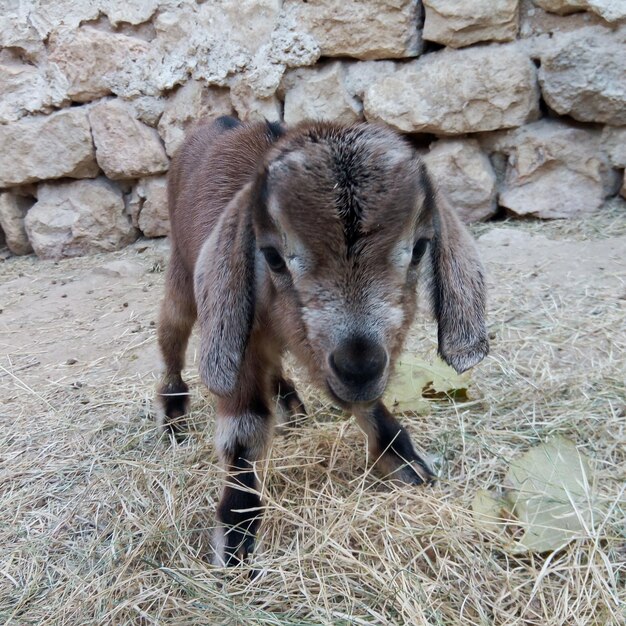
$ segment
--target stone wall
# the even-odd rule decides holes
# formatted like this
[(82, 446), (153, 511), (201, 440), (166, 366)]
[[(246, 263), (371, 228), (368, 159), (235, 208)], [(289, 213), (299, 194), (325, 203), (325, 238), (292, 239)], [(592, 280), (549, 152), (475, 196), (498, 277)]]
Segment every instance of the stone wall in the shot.
[(305, 118), (380, 121), (409, 135), (425, 158), (439, 186), (466, 221), (489, 218), (499, 211), (544, 218), (579, 216), (599, 209), (610, 195), (626, 194), (626, 2), (622, 0), (355, 0), (204, 0), (0, 0), (0, 238), (15, 255), (33, 252), (42, 257), (55, 258), (120, 248), (139, 236), (158, 237), (168, 232), (165, 175), (171, 158), (189, 125), (200, 117), (234, 113), (243, 119), (283, 120), (290, 124)]

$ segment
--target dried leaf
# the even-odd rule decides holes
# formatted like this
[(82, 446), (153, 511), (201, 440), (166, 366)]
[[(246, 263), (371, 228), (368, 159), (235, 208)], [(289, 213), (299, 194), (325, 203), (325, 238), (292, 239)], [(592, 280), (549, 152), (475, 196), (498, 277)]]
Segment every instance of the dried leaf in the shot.
[(455, 370), (438, 358), (432, 364), (409, 354), (404, 354), (397, 363), (394, 376), (385, 396), (396, 412), (407, 412), (428, 413), (429, 409), (428, 404), (423, 398), (440, 398), (451, 397), (457, 399), (467, 399), (467, 389), (470, 377), (469, 373), (457, 374)]
[(585, 529), (593, 525), (600, 512), (594, 501), (591, 472), (587, 459), (576, 447), (574, 443), (562, 437), (556, 437), (550, 441), (533, 448), (511, 464), (505, 481), (512, 487), (509, 495), (515, 516), (525, 531), (522, 537), (513, 547), (514, 552), (534, 551), (539, 552), (551, 551), (561, 548), (571, 540), (584, 533)]
[(474, 522), (480, 528), (494, 532), (498, 532), (503, 533), (507, 527), (507, 521), (511, 517), (510, 504), (503, 498), (495, 498), (487, 490), (479, 489), (475, 495), (472, 504), (472, 508), (474, 515)]

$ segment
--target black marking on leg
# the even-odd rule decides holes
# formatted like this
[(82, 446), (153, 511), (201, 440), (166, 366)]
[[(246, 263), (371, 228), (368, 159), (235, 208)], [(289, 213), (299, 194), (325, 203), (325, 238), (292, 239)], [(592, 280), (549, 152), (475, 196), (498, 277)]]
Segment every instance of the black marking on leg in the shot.
[(389, 411), (382, 402), (378, 402), (372, 410), (371, 418), (374, 422), (377, 435), (377, 447), (380, 454), (385, 455), (395, 455), (398, 465), (398, 471), (393, 473), (393, 477), (409, 483), (419, 485), (432, 480), (435, 476), (427, 463), (417, 454), (407, 431)]
[(158, 392), (164, 415), (164, 421), (163, 425), (169, 432), (177, 437), (183, 437), (187, 429), (187, 422), (181, 418), (189, 412), (190, 399), (189, 394), (189, 387), (183, 380), (173, 382), (169, 382), (161, 386)]
[(221, 556), (226, 566), (232, 566), (244, 563), (254, 548), (255, 539), (261, 517), (261, 500), (258, 494), (251, 491), (256, 489), (256, 480), (254, 472), (250, 463), (239, 455), (234, 459), (229, 477), (217, 510), (217, 518), (223, 527), (224, 539), (224, 552)]

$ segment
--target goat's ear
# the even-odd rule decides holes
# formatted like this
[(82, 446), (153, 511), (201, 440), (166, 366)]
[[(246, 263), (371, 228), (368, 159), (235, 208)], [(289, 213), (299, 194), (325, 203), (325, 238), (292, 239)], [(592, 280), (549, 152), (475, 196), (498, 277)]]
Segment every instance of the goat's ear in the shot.
[(203, 245), (196, 265), (195, 276), (195, 293), (201, 337), (200, 354), (200, 378), (213, 393), (222, 396), (229, 396), (235, 389), (254, 320), (255, 306), (255, 238), (252, 223), (252, 205), (255, 200), (257, 185), (251, 181), (236, 194), (224, 210), (215, 228)]
[(486, 295), (484, 272), (474, 241), (453, 210), (437, 192), (424, 166), (421, 173), (427, 208), (432, 217), (433, 235), (430, 248), (433, 275), (431, 288), (433, 297), (434, 310), (438, 324), (438, 351), (440, 356), (458, 372), (463, 372), (478, 363), (488, 354), (489, 348), (485, 319)]

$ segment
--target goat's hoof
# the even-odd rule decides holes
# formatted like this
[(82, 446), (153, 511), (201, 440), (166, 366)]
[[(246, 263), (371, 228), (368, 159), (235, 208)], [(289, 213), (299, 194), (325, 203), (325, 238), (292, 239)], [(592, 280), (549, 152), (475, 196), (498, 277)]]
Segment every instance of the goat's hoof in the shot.
[[(220, 567), (232, 567), (246, 564), (254, 549), (255, 539), (252, 535), (247, 533), (243, 535), (235, 528), (228, 528), (220, 525), (215, 531), (213, 539), (213, 564)], [(254, 569), (251, 575), (254, 576)]]
[(306, 408), (292, 382), (286, 379), (280, 379), (277, 384), (277, 394), (279, 405), (283, 414), (283, 418), (280, 423), (280, 434), (285, 434), (288, 430), (296, 428), (302, 424), (308, 417)]
[(402, 478), (403, 481), (413, 485), (423, 485), (431, 483), (437, 478), (429, 466), (420, 458), (419, 458), (406, 465), (402, 469), (406, 476)]
[(387, 475), (387, 478), (393, 482), (412, 485), (416, 486), (420, 486), (434, 482), (436, 480), (436, 476), (426, 462), (419, 457), (417, 455), (414, 459), (401, 465)]
[(178, 440), (183, 439), (186, 435), (188, 429), (186, 419), (183, 417), (189, 412), (190, 402), (188, 385), (182, 381), (162, 384), (158, 390), (158, 402), (159, 408), (157, 416), (157, 422), (163, 431), (174, 436)]

